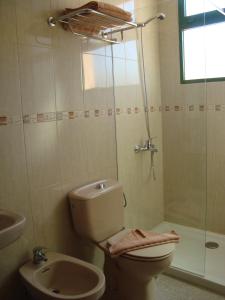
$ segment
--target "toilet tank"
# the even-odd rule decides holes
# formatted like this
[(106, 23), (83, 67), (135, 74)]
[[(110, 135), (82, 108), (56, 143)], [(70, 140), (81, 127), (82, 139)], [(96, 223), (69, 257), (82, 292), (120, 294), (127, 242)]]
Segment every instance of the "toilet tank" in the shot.
[(69, 198), (74, 228), (77, 233), (84, 238), (97, 242), (105, 240), (121, 230), (124, 226), (124, 208), (123, 204), (124, 202), (122, 185), (115, 180), (102, 180), (100, 181), (94, 182), (74, 190), (69, 193)]

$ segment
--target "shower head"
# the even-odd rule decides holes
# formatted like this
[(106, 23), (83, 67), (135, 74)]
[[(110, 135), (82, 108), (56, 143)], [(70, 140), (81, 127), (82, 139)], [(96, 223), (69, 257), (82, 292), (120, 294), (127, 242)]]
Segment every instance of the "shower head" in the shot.
[(160, 20), (164, 20), (166, 17), (167, 16), (163, 13), (160, 13), (156, 15), (156, 18)]
[(147, 24), (156, 19), (160, 20), (160, 21), (165, 19), (166, 17), (167, 16), (163, 13), (158, 13), (157, 15), (147, 20), (143, 23), (139, 23), (138, 26), (139, 27), (145, 27)]

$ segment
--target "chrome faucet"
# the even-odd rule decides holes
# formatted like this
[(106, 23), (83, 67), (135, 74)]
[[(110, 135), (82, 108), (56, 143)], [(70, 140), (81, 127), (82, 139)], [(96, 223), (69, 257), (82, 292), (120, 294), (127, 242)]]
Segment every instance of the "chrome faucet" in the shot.
[(156, 137), (154, 137), (146, 141), (144, 145), (136, 145), (134, 149), (135, 152), (137, 153), (145, 151), (149, 151), (154, 153), (158, 152), (158, 150), (154, 144), (152, 143), (152, 139)]
[(38, 246), (34, 248), (33, 251), (33, 263), (35, 264), (39, 264), (43, 262), (47, 261), (46, 253), (46, 249), (47, 248)]

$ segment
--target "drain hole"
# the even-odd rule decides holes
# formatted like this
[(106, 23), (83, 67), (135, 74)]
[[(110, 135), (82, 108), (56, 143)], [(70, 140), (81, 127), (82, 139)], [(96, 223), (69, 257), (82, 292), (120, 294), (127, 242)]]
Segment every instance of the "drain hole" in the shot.
[(56, 289), (52, 289), (52, 292), (56, 294), (60, 294), (60, 290)]
[(206, 243), (205, 246), (206, 248), (211, 249), (215, 249), (219, 248), (219, 244), (215, 242), (210, 241)]

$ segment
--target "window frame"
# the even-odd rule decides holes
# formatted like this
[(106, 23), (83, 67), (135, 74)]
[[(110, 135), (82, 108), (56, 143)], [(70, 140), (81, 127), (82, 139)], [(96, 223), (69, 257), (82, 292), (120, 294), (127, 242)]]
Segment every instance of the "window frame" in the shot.
[(178, 0), (178, 4), (179, 26), (179, 41), (180, 63), (180, 83), (183, 84), (209, 82), (225, 81), (225, 77), (211, 78), (189, 79), (190, 80), (185, 79), (185, 71), (184, 48), (184, 41), (183, 34), (184, 30), (190, 29), (193, 28), (201, 27), (205, 25), (210, 25), (225, 22), (225, 16), (218, 11), (217, 10), (198, 14), (189, 16), (186, 16), (186, 0)]

